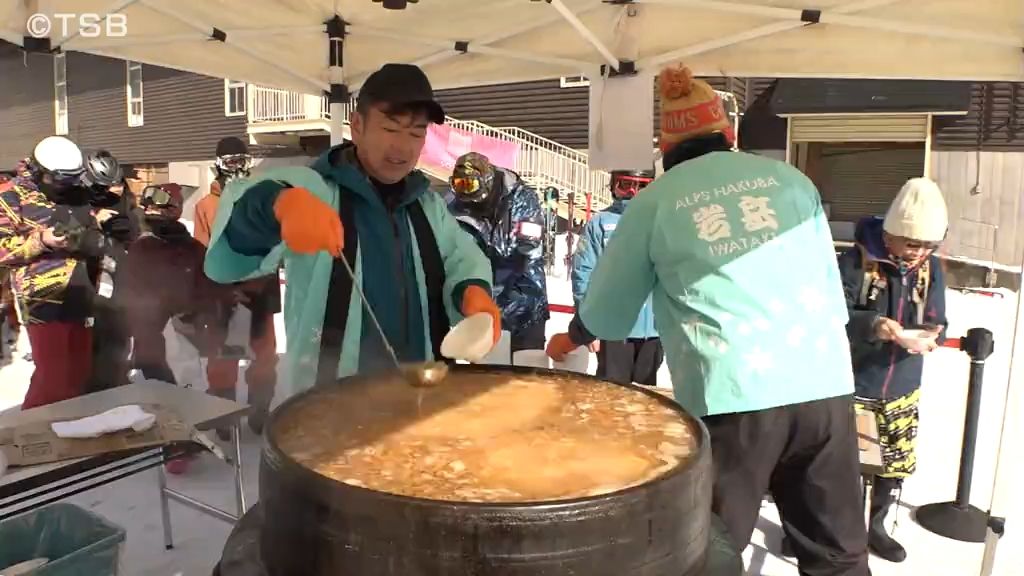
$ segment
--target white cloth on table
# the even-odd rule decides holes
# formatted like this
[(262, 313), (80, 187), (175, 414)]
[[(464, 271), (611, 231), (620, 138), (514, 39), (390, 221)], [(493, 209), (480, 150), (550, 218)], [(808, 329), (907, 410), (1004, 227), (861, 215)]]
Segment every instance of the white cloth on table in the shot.
[(131, 429), (138, 433), (149, 429), (155, 424), (156, 416), (145, 411), (138, 405), (122, 405), (99, 414), (75, 420), (51, 423), (51, 430), (61, 438), (95, 438), (110, 433)]

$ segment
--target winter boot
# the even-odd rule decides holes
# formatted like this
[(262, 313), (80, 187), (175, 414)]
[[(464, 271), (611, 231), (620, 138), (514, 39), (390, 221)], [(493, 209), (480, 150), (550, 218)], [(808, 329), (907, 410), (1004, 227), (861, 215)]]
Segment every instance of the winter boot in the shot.
[(871, 492), (870, 513), (868, 532), (868, 542), (870, 551), (879, 557), (891, 562), (899, 563), (906, 559), (906, 550), (886, 532), (884, 525), (885, 518), (894, 500), (893, 492), (900, 487), (900, 480), (875, 476)]
[(256, 388), (250, 387), (248, 403), (251, 405), (251, 411), (247, 419), (250, 430), (257, 436), (261, 436), (264, 428), (264, 425), (269, 414), (269, 410), (273, 397), (274, 391), (272, 386), (261, 386)]
[[(221, 390), (209, 389), (208, 394), (233, 401), (236, 400), (236, 390), (233, 386), (232, 388)], [(216, 436), (222, 441), (226, 442), (231, 440), (231, 430), (227, 428), (216, 428)]]

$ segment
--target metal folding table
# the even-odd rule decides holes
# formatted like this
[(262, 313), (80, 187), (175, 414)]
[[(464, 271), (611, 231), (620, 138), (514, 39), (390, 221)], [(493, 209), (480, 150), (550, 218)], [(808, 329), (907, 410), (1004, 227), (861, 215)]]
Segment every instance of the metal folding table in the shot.
[(187, 443), (106, 454), (33, 466), (11, 468), (0, 479), (0, 520), (27, 512), (85, 491), (155, 468), (157, 472), (165, 545), (169, 549), (174, 546), (168, 503), (172, 500), (234, 525), (246, 512), (240, 439), (240, 421), (250, 408), (245, 404), (212, 396), (197, 390), (150, 381), (111, 389), (32, 409), (0, 413), (0, 429), (33, 422), (76, 419), (100, 413), (120, 405), (133, 404), (159, 405), (175, 411), (186, 424), (201, 431), (230, 427), (233, 431), (232, 450), (229, 459), (234, 471), (233, 481), (237, 511), (232, 514), (168, 487), (163, 465), (166, 461), (198, 450), (198, 444)]

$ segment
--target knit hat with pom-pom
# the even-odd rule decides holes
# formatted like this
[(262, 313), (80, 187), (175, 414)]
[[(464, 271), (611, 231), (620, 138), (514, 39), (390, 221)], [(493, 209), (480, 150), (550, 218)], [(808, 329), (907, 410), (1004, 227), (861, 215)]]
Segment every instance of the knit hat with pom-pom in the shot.
[(666, 152), (680, 142), (699, 136), (718, 132), (722, 132), (730, 143), (734, 141), (734, 133), (720, 96), (707, 82), (694, 78), (689, 68), (680, 65), (663, 69), (659, 76), (660, 108), (660, 134), (659, 145), (662, 151)]

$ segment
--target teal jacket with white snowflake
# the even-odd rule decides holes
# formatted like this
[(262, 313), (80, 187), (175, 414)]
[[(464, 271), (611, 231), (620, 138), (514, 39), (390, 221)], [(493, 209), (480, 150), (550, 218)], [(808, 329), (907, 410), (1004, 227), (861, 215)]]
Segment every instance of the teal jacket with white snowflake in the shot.
[(655, 324), (665, 347), (676, 399), (695, 416), (754, 411), (854, 393), (849, 343), (845, 329), (848, 314), (830, 230), (816, 189), (809, 179), (792, 166), (767, 158), (739, 152), (714, 152), (679, 164), (660, 177), (630, 203), (594, 272), (578, 318), (593, 336), (607, 340), (625, 339), (649, 295), (653, 297)]

